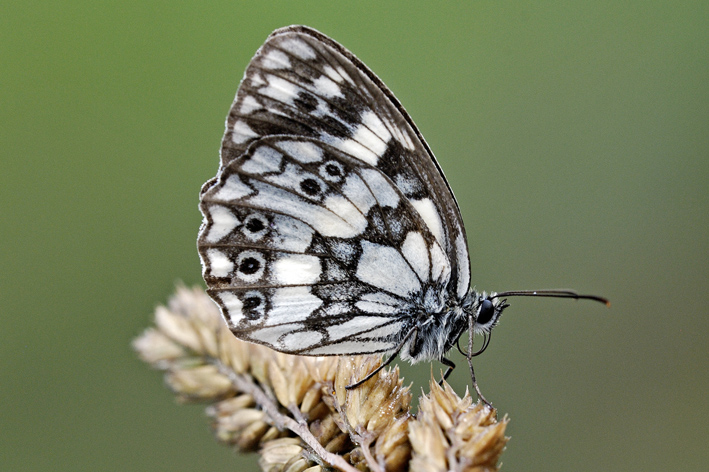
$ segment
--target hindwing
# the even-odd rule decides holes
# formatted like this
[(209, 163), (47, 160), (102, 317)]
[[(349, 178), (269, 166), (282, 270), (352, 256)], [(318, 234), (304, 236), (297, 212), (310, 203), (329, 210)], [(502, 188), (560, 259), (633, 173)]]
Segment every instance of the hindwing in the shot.
[(223, 168), (218, 178), (202, 197), (201, 207), (206, 218), (198, 241), (209, 293), (220, 306), (232, 330), (241, 338), (268, 345), (285, 352), (316, 354), (344, 354), (392, 350), (421, 313), (436, 313), (444, 308), (451, 272), (450, 263), (439, 243), (417, 211), (394, 183), (378, 169), (318, 140), (292, 136), (268, 136), (253, 142), (242, 155)]

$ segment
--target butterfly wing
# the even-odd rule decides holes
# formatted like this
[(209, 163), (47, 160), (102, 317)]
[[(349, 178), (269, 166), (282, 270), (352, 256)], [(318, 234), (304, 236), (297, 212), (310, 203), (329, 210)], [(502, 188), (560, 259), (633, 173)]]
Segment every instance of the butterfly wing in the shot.
[[(215, 298), (237, 336), (269, 345), (281, 351), (311, 354), (344, 354), (393, 350), (408, 326), (422, 313), (437, 313), (449, 298), (462, 299), (469, 287), (469, 262), (463, 225), (455, 199), (436, 161), (408, 114), (385, 85), (357, 58), (333, 40), (309, 28), (298, 26), (274, 31), (250, 62), (229, 114), (218, 176), (203, 186), (200, 207), (205, 217), (198, 244), (210, 293)], [(263, 232), (263, 239), (252, 239)]]
[(199, 239), (199, 248), (209, 292), (220, 306), (230, 327), (240, 338), (268, 345), (280, 351), (304, 354), (348, 354), (394, 350), (421, 311), (438, 312), (445, 306), (447, 285), (450, 279), (450, 264), (441, 247), (418, 212), (396, 186), (378, 169), (319, 140), (292, 136), (269, 136), (254, 141), (241, 156), (224, 167), (218, 178), (203, 195), (201, 205), (205, 220)]
[(239, 157), (252, 141), (262, 136), (284, 134), (317, 138), (379, 169), (393, 181), (419, 212), (444, 249), (452, 265), (451, 295), (463, 298), (470, 285), (470, 271), (466, 236), (457, 203), (438, 163), (409, 115), (382, 81), (362, 62), (338, 43), (313, 29), (301, 26), (292, 26), (275, 31), (258, 51), (248, 67), (227, 120), (227, 129), (222, 145), (222, 166)]

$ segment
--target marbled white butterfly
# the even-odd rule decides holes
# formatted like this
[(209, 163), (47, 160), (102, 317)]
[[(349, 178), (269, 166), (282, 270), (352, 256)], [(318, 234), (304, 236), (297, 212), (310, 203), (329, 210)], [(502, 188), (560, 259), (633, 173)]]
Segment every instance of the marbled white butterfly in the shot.
[[(467, 357), (477, 394), (485, 402), (475, 381), (471, 358), (484, 350), (505, 306), (505, 296), (529, 295), (607, 300), (564, 290), (529, 292), (480, 293), (470, 287), (470, 266), (466, 236), (458, 205), (437, 161), (407, 112), (380, 79), (349, 51), (325, 35), (304, 26), (291, 26), (273, 32), (249, 63), (228, 116), (218, 174), (202, 187), (200, 209), (204, 217), (197, 242), (208, 290), (236, 337), (288, 353), (314, 356), (389, 353), (389, 362), (396, 357), (413, 362), (438, 359), (448, 367), (444, 379), (455, 365), (444, 356), (467, 330), (469, 334)], [(482, 350), (472, 352), (473, 333), (485, 335)]]

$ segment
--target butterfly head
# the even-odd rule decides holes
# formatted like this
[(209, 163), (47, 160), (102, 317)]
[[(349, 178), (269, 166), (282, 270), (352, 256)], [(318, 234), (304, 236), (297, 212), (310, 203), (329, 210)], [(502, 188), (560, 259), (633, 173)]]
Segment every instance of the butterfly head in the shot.
[(506, 299), (500, 297), (494, 292), (488, 294), (484, 292), (480, 293), (471, 290), (463, 303), (463, 311), (467, 314), (468, 322), (475, 334), (489, 334), (499, 321), (503, 310), (509, 306)]
[(474, 311), (469, 315), (473, 317), (473, 322), (474, 332), (479, 334), (484, 333), (490, 333), (497, 324), (504, 309), (509, 306), (506, 299), (498, 298), (497, 294), (493, 292), (489, 296), (484, 292), (478, 296), (474, 307)]
[[(509, 306), (506, 299), (502, 298), (499, 294), (493, 292), (488, 295), (485, 291), (480, 293), (471, 288), (461, 305), (461, 315), (457, 319), (457, 330), (454, 343), (457, 345), (459, 351), (468, 358), (472, 370), (471, 358), (480, 354), (488, 347), (491, 337), (491, 331), (498, 323), (504, 309)], [(467, 352), (461, 349), (459, 342), (461, 336), (466, 329), (466, 327), (469, 334), (468, 341), (468, 348)], [(480, 334), (484, 339), (482, 347), (476, 351), (473, 351), (473, 335)]]

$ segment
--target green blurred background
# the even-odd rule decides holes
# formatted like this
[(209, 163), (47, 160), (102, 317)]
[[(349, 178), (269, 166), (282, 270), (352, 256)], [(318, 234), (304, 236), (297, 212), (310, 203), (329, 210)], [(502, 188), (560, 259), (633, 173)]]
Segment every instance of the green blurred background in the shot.
[[(590, 302), (515, 299), (476, 368), (483, 391), (511, 421), (504, 470), (701, 470), (709, 461), (709, 349), (707, 345), (709, 295), (709, 3), (705, 1), (567, 2), (271, 2), (5, 1), (0, 8), (0, 141), (1, 163), (0, 292), (3, 320), (0, 332), (0, 463), (3, 470), (255, 471), (255, 458), (238, 455), (213, 441), (201, 406), (177, 406), (158, 374), (139, 362), (128, 344), (150, 323), (152, 310), (170, 295), (176, 282), (201, 284), (195, 238), (201, 218), (196, 206), (199, 187), (216, 172), (224, 119), (248, 60), (273, 29), (298, 22), (316, 27), (351, 49), (388, 84), (408, 109), (436, 153), (460, 202), (470, 241), (474, 284), (485, 290), (570, 287), (611, 298), (611, 310)], [(404, 370), (417, 392), (432, 368), (425, 364)], [(451, 378), (460, 394), (470, 382), (462, 367)]]

